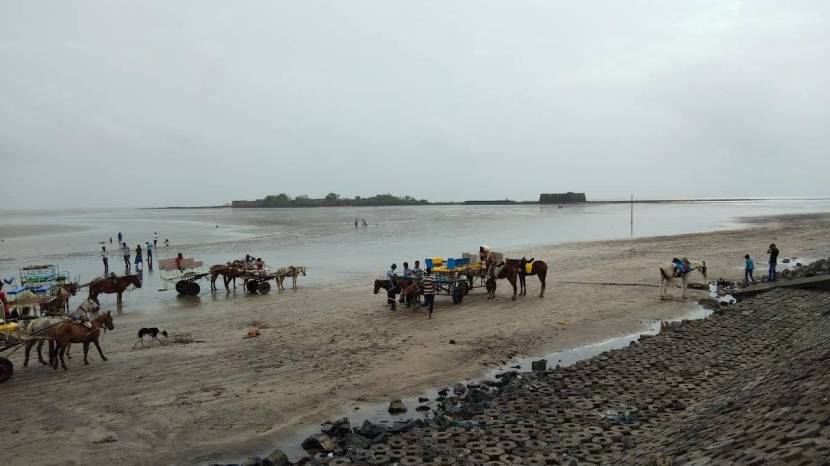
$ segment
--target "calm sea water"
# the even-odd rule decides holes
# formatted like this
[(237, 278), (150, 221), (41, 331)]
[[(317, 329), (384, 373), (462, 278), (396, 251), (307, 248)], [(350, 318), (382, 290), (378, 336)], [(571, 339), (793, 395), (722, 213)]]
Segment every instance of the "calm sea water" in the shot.
[[(111, 271), (124, 272), (123, 260), (117, 250), (117, 234), (120, 230), (131, 249), (152, 239), (153, 231), (158, 232), (160, 246), (169, 237), (170, 248), (158, 247), (155, 259), (174, 257), (178, 251), (211, 265), (252, 254), (274, 267), (292, 264), (308, 266), (309, 272), (303, 283), (316, 284), (382, 273), (390, 263), (436, 256), (459, 257), (463, 251), (476, 251), (479, 244), (488, 244), (495, 250), (519, 250), (539, 245), (629, 237), (629, 205), (621, 204), (576, 206), (446, 206), (294, 209), (198, 209), (164, 210), (121, 209), (52, 211), (0, 211), (0, 277), (17, 276), (19, 267), (35, 263), (53, 263), (85, 282), (104, 273), (99, 255), (100, 242), (113, 251), (110, 260)], [(700, 202), (676, 204), (637, 204), (634, 211), (634, 236), (666, 235), (739, 227), (742, 217), (830, 211), (830, 200), (776, 200), (737, 202)], [(129, 293), (124, 310), (146, 311), (192, 305), (194, 301), (178, 299), (174, 291), (158, 292), (162, 285), (157, 270), (149, 270), (145, 261), (144, 288)], [(224, 292), (212, 296), (205, 283), (200, 299), (227, 299)], [(366, 218), (369, 227), (354, 229), (354, 218)], [(112, 306), (115, 297), (106, 296), (102, 303)], [(108, 244), (111, 236), (116, 244)]]

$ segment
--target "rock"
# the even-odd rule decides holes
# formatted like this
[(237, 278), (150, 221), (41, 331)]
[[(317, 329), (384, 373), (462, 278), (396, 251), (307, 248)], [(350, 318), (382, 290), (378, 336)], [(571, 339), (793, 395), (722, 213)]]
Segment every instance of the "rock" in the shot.
[(451, 345), (455, 345), (456, 343), (457, 342), (453, 339), (451, 339), (450, 341), (449, 339), (449, 344)]
[(781, 261), (784, 263), (790, 263), (791, 261), (791, 259), (787, 258), (786, 258)]
[(321, 425), (321, 431), (326, 434), (332, 437), (341, 437), (347, 434), (351, 431), (350, 423), (348, 417), (344, 417), (333, 421), (328, 421)]
[(301, 447), (307, 452), (312, 455), (319, 453), (331, 452), (335, 450), (336, 446), (333, 440), (326, 434), (322, 433), (318, 433), (311, 436), (302, 442)]
[(679, 411), (684, 410), (688, 407), (686, 403), (680, 400), (676, 400), (672, 403), (671, 408), (674, 410)]
[(418, 405), (420, 406), (416, 407), (416, 411), (421, 412), (425, 412), (430, 410), (431, 409), (429, 406), (425, 405)]
[(99, 439), (93, 441), (93, 444), (97, 444), (114, 443), (118, 441), (117, 438), (112, 435), (106, 435), (106, 436)]
[(425, 397), (419, 397), (418, 400), (418, 402), (422, 403), (426, 403), (430, 401), (429, 398)]
[(371, 444), (370, 440), (363, 436), (353, 432), (347, 434), (339, 441), (339, 445), (345, 450), (352, 449), (368, 449)]
[(623, 449), (631, 449), (635, 447), (636, 443), (633, 438), (629, 435), (625, 435), (624, 437), (623, 435), (621, 442)]
[(355, 427), (355, 433), (363, 436), (371, 440), (376, 438), (386, 433), (387, 429), (385, 426), (379, 425), (366, 420), (359, 428)]
[(250, 457), (246, 459), (241, 463), (241, 466), (261, 466), (261, 463), (262, 464), (260, 459), (256, 457)]
[(407, 409), (402, 400), (394, 400), (390, 402), (388, 410), (389, 414), (397, 414), (406, 413)]
[(269, 455), (262, 459), (261, 464), (264, 466), (290, 466), (290, 462), (287, 456), (283, 451), (279, 449), (274, 449)]
[(456, 383), (453, 387), (453, 392), (457, 395), (463, 395), (466, 391), (466, 387), (464, 384), (460, 383)]
[(547, 367), (547, 360), (543, 359), (539, 359), (541, 360), (532, 361), (531, 366), (533, 372), (542, 372), (546, 371)]

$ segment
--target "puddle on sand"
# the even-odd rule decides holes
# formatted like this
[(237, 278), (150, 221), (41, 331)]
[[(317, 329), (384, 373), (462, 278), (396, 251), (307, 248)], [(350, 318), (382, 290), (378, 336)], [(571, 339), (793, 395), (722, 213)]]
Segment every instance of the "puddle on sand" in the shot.
[[(664, 320), (655, 320), (641, 321), (646, 326), (643, 331), (609, 339), (600, 342), (538, 356), (514, 359), (505, 364), (487, 371), (483, 376), (467, 380), (463, 383), (480, 383), (487, 380), (495, 380), (495, 374), (511, 371), (530, 372), (532, 360), (546, 359), (549, 369), (558, 365), (565, 367), (590, 358), (611, 350), (628, 347), (632, 341), (636, 341), (643, 335), (653, 335), (659, 333), (662, 321), (700, 320), (708, 317), (714, 312), (697, 304), (692, 304), (689, 311), (675, 318)], [(393, 398), (381, 402), (352, 404), (349, 408), (328, 418), (332, 420), (343, 417), (348, 417), (352, 427), (362, 425), (365, 420), (375, 423), (390, 426), (398, 421), (430, 418), (441, 388), (433, 388), (411, 397), (401, 399), (407, 408), (407, 412), (393, 415), (388, 412), (389, 403)], [(292, 461), (306, 455), (300, 444), (310, 436), (320, 432), (320, 423), (299, 427), (291, 435), (281, 438), (278, 446)], [(427, 411), (416, 411), (418, 406), (427, 406), (431, 409)], [(429, 402), (419, 402), (419, 398), (427, 398)], [(443, 388), (452, 392), (452, 386)], [(267, 455), (271, 450), (258, 454)], [(214, 461), (203, 464), (217, 463)]]

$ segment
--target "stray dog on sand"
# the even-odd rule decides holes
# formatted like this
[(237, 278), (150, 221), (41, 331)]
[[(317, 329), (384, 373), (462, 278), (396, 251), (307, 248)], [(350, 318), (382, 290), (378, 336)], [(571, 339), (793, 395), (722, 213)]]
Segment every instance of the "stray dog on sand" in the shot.
[(134, 344), (133, 349), (141, 342), (142, 348), (145, 347), (144, 342), (144, 337), (149, 336), (152, 338), (151, 343), (152, 347), (152, 340), (157, 340), (160, 344), (164, 345), (165, 343), (158, 339), (159, 333), (167, 339), (168, 335), (167, 330), (161, 329), (154, 327), (150, 328), (142, 328), (138, 330), (138, 341)]

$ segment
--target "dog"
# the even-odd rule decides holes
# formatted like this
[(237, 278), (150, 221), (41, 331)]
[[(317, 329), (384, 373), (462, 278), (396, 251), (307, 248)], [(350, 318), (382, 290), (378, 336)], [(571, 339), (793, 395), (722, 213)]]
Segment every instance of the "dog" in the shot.
[(133, 349), (140, 343), (141, 343), (143, 349), (145, 347), (144, 342), (144, 337), (149, 336), (152, 338), (151, 343), (152, 346), (152, 340), (157, 340), (160, 344), (164, 345), (165, 343), (158, 339), (159, 333), (167, 339), (168, 337), (168, 333), (166, 330), (153, 327), (150, 328), (142, 328), (138, 330), (138, 341), (134, 344)]

